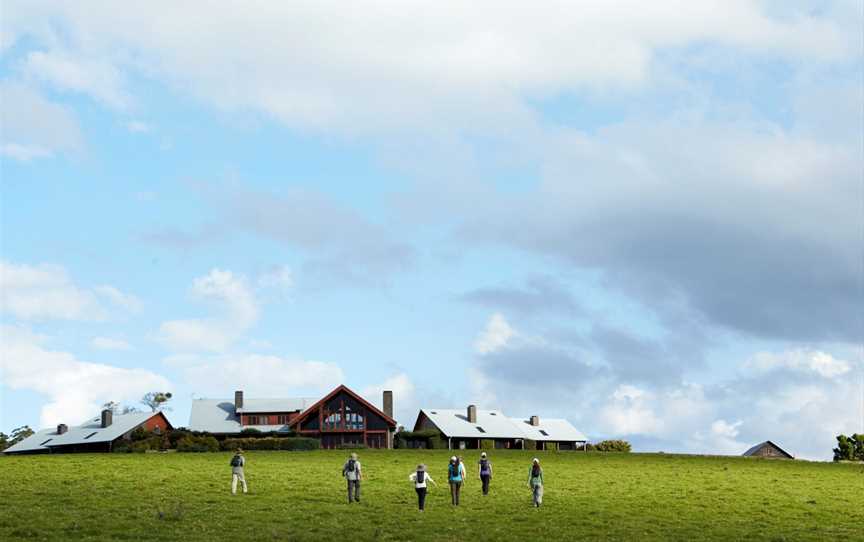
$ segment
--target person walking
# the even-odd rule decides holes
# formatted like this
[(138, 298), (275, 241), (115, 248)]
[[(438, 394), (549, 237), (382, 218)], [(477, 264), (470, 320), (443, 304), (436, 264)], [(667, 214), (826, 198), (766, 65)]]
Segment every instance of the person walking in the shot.
[(482, 486), (482, 493), (484, 496), (488, 495), (490, 482), (492, 477), (492, 465), (487, 456), (486, 452), (482, 452), (478, 464), (478, 471)]
[(245, 458), (242, 454), (242, 449), (238, 448), (235, 453), (230, 462), (232, 469), (232, 478), (231, 489), (232, 495), (236, 495), (238, 480), (241, 484), (243, 494), (248, 493), (247, 483), (246, 483), (244, 474)]
[(348, 502), (360, 502), (360, 483), (362, 479), (362, 469), (356, 453), (352, 453), (343, 466), (342, 473), (347, 481)]
[(533, 505), (537, 508), (541, 507), (543, 494), (543, 472), (538, 458), (534, 458), (528, 476), (528, 486), (532, 489), (533, 501)]
[(451, 500), (453, 505), (459, 505), (461, 487), (464, 480), (464, 467), (456, 456), (452, 456), (448, 465), (448, 477), (451, 493)]
[(409, 476), (410, 481), (414, 482), (415, 490), (418, 497), (418, 504), (420, 512), (424, 511), (427, 492), (427, 484), (430, 482), (437, 487), (437, 484), (426, 471), (426, 466), (423, 464), (419, 464), (416, 471)]

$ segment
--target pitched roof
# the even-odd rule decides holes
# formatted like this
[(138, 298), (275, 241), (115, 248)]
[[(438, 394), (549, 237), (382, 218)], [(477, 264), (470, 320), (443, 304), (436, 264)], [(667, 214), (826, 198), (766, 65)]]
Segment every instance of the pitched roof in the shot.
[(445, 409), (424, 409), (420, 411), (420, 416), (425, 416), (447, 437), (467, 438), (508, 439), (528, 439), (538, 441), (587, 441), (586, 437), (565, 419), (541, 419), (540, 426), (531, 426), (529, 421), (519, 418), (509, 418), (502, 412), (498, 410), (477, 410), (477, 423), (469, 422), (465, 410)]
[[(227, 434), (240, 433), (243, 429), (254, 428), (263, 432), (276, 431), (286, 432), (290, 430), (289, 426), (285, 424), (271, 425), (241, 425), (233, 400), (227, 399), (195, 399), (192, 403), (188, 428), (195, 431), (201, 431), (219, 434)], [(294, 412), (302, 410), (317, 400), (313, 398), (281, 398), (277, 399), (244, 399), (244, 407), (239, 409), (239, 413), (247, 414), (252, 413), (261, 413)]]
[(41, 430), (4, 451), (6, 453), (46, 451), (53, 447), (70, 445), (87, 444), (102, 442), (110, 442), (141, 425), (154, 416), (163, 414), (159, 412), (136, 412), (125, 414), (118, 414), (113, 416), (112, 424), (105, 428), (101, 428), (101, 416), (90, 419), (76, 427), (69, 427), (66, 433), (58, 434), (55, 429), (47, 429)]
[(795, 458), (790, 454), (774, 443), (769, 440), (764, 442), (763, 442), (756, 445), (744, 452), (743, 456), (753, 456), (758, 450), (767, 445), (775, 448), (784, 455), (791, 459)]
[(349, 388), (343, 384), (336, 388), (319, 400), (295, 417), (289, 424), (293, 426), (297, 424), (319, 408), (323, 404), (339, 393), (344, 392), (348, 394), (369, 409), (384, 419), (389, 424), (395, 427), (397, 423), (393, 418), (389, 416)]
[(587, 441), (586, 436), (565, 419), (540, 417), (538, 426), (532, 426), (529, 420), (518, 418), (510, 418), (522, 431), (527, 439), (538, 441)]

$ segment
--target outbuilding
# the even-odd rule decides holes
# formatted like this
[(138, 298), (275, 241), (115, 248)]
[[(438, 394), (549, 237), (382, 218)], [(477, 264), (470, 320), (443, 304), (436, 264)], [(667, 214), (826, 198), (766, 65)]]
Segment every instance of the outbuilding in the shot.
[(99, 416), (90, 419), (81, 425), (71, 427), (61, 423), (54, 428), (41, 430), (3, 451), (6, 454), (66, 453), (75, 452), (110, 452), (121, 441), (131, 439), (132, 432), (139, 428), (158, 434), (174, 429), (162, 412), (138, 412), (123, 414), (116, 414), (111, 410), (103, 410)]
[(769, 440), (756, 445), (744, 452), (743, 456), (748, 457), (756, 457), (782, 459), (794, 459), (793, 456), (771, 441)]

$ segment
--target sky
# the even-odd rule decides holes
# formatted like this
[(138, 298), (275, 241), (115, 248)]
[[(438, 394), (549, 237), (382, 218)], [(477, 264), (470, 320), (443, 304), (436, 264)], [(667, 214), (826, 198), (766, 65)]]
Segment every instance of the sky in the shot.
[(192, 399), (227, 397), (240, 388), (250, 397), (318, 396), (343, 383), (380, 405), (382, 389), (394, 390), (397, 421), (411, 428), (421, 407), (500, 408), (512, 416), (565, 417), (592, 439), (625, 438), (639, 451), (735, 454), (769, 438), (799, 458), (830, 459), (836, 434), (864, 431), (864, 10), (860, 1), (772, 0), (516, 2), (228, 2), (68, 3), (5, 0), (0, 18), (0, 409), (0, 430), (82, 422), (109, 400), (135, 406), (146, 391), (172, 391), (171, 423), (186, 426)]

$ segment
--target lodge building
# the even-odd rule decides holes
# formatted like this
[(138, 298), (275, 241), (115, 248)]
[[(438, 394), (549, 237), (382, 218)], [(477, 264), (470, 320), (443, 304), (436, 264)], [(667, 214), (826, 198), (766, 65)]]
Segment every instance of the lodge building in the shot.
[(341, 385), (320, 399), (308, 398), (292, 398), (270, 399), (247, 398), (242, 390), (235, 391), (233, 402), (227, 399), (198, 399), (193, 401), (190, 418), (189, 429), (224, 436), (238, 436), (246, 429), (254, 429), (262, 432), (291, 433), (320, 440), (322, 448), (334, 448), (345, 445), (364, 445), (370, 448), (392, 448), (396, 422), (393, 418), (393, 391), (384, 391), (382, 397), (382, 411), (345, 385)]

